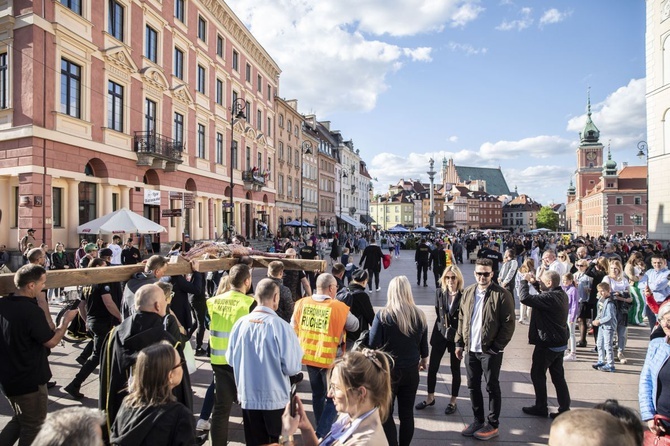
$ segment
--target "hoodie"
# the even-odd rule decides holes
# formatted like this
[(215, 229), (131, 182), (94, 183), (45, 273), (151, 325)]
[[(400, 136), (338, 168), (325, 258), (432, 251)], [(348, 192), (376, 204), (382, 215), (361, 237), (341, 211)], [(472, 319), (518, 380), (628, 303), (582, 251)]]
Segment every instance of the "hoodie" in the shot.
[(123, 292), (122, 303), (122, 307), (121, 309), (123, 320), (129, 317), (136, 312), (135, 305), (135, 292), (142, 286), (148, 284), (152, 284), (158, 281), (153, 272), (141, 272), (133, 275), (127, 282)]
[(112, 429), (112, 434), (110, 438), (110, 443), (115, 446), (139, 446), (143, 445), (190, 446), (196, 444), (194, 423), (193, 416), (185, 406), (177, 401), (158, 406), (148, 406), (139, 408), (129, 407), (124, 403), (118, 413)]

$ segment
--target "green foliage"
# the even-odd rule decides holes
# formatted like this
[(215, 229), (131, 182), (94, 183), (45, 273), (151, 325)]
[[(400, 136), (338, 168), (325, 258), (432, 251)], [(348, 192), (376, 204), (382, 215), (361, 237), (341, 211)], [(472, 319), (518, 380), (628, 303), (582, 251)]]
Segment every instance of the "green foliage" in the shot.
[(415, 239), (411, 237), (408, 237), (405, 242), (405, 249), (412, 250), (416, 250), (417, 244)]
[(544, 206), (538, 213), (536, 217), (536, 224), (537, 228), (546, 228), (551, 230), (556, 231), (558, 227), (559, 218), (557, 213), (554, 212), (552, 208), (548, 206)]

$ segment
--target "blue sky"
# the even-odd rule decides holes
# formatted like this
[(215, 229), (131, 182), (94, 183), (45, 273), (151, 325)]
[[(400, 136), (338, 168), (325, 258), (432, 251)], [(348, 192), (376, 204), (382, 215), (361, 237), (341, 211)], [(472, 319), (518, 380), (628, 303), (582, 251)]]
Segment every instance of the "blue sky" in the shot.
[(510, 187), (543, 203), (563, 201), (576, 161), (575, 151), (585, 120), (587, 89), (591, 86), (592, 118), (601, 131), (601, 140), (606, 146), (610, 140), (613, 158), (619, 163), (641, 164), (635, 156), (637, 141), (645, 138), (645, 3), (641, 1), (569, 0), (287, 0), (241, 0), (229, 4), (282, 69), (279, 96), (297, 100), (301, 113), (316, 113), (319, 120), (327, 120), (359, 149), (380, 192), (403, 177), (427, 181), (428, 158), (453, 157), (457, 165), (501, 167)]

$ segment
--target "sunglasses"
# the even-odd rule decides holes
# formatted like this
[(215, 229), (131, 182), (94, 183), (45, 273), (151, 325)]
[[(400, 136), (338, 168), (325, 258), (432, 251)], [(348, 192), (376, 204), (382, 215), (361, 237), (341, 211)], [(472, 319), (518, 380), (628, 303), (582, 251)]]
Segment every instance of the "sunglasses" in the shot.
[(182, 360), (172, 368), (174, 370), (180, 368), (182, 368), (184, 366), (185, 362), (185, 360)]
[(492, 273), (490, 272), (475, 272), (476, 275), (482, 277), (487, 277), (491, 276)]
[(445, 276), (445, 280), (456, 280), (456, 276), (452, 275), (448, 276)]

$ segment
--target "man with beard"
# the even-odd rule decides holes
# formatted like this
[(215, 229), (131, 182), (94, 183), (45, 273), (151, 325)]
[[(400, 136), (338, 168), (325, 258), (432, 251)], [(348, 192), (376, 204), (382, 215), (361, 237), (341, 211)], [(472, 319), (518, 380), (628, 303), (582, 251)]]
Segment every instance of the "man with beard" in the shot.
[[(559, 405), (558, 412), (549, 414), (552, 419), (561, 413), (570, 410), (570, 394), (564, 375), (563, 360), (569, 336), (567, 321), (569, 307), (567, 295), (560, 286), (561, 277), (554, 271), (546, 271), (538, 281), (532, 273), (526, 273), (521, 280), (520, 302), (533, 309), (531, 313), (529, 332), (529, 343), (535, 345), (532, 358), (531, 377), (535, 392), (535, 405), (521, 408), (523, 412), (527, 414), (546, 418), (548, 414), (546, 375), (548, 369), (555, 388)], [(541, 292), (535, 295), (529, 294), (529, 283), (538, 284)]]
[[(167, 302), (165, 294), (161, 288), (154, 284), (149, 284), (141, 287), (135, 294), (136, 312), (126, 319), (111, 331), (105, 340), (100, 363), (100, 390), (98, 408), (105, 411), (107, 415), (107, 431), (111, 433), (111, 427), (124, 398), (127, 394), (128, 380), (132, 367), (135, 363), (137, 355), (143, 348), (161, 341), (166, 340), (177, 349), (183, 360), (183, 346), (176, 341), (177, 334), (166, 331), (164, 320), (166, 314)], [(189, 375), (185, 361), (182, 361), (183, 377), (181, 384), (173, 390), (177, 400), (192, 410), (192, 393)]]

